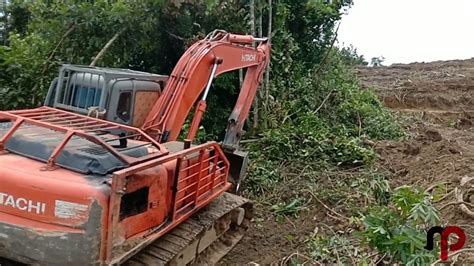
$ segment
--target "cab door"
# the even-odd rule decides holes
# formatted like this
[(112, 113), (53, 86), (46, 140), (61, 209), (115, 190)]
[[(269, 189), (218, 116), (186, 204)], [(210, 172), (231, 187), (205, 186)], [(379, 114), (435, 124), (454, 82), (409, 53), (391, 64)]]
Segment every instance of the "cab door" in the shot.
[(161, 93), (161, 88), (159, 84), (151, 81), (131, 80), (121, 80), (115, 82), (111, 90), (111, 98), (108, 110), (107, 111), (107, 120), (136, 127), (141, 127)]
[(144, 124), (145, 120), (150, 112), (152, 108), (158, 99), (160, 95), (160, 91), (150, 91), (137, 89), (135, 93), (133, 109), (132, 115), (133, 113), (132, 125), (135, 127), (140, 127)]

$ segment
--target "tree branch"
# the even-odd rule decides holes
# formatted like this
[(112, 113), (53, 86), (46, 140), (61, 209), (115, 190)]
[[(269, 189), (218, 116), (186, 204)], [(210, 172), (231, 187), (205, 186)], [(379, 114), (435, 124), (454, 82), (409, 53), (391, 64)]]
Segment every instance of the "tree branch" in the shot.
[(334, 210), (329, 207), (320, 200), (312, 191), (308, 190), (307, 190), (310, 195), (316, 200), (326, 209), (337, 216), (336, 219), (342, 221), (346, 221), (351, 220), (345, 216), (340, 214)]
[(172, 33), (168, 31), (165, 32), (169, 33), (167, 34), (174, 38), (184, 42), (185, 40), (186, 39), (182, 37)]
[(57, 52), (64, 42), (67, 37), (76, 29), (77, 24), (75, 23), (74, 22), (62, 36), (56, 45), (54, 49), (50, 52), (48, 57), (46, 61), (43, 64), (42, 70), (39, 74), (39, 81), (35, 83), (34, 87), (32, 89), (32, 105), (36, 105), (36, 96), (35, 92), (40, 84), (42, 84), (44, 75), (47, 71), (48, 70), (50, 65), (49, 62), (53, 59)]
[[(455, 252), (451, 254), (448, 255), (451, 256), (451, 257), (464, 252), (472, 252), (470, 253), (474, 252), (474, 248), (464, 248), (466, 249), (462, 249)], [(437, 264), (438, 263), (442, 262), (441, 258), (440, 260), (439, 258), (438, 260), (432, 263), (431, 266), (433, 266)]]
[(326, 62), (329, 56), (332, 51), (338, 36), (338, 33), (340, 26), (341, 23), (339, 21), (337, 28), (336, 28), (334, 37), (331, 43), (331, 45), (327, 51), (325, 55), (321, 61), (321, 62), (318, 68), (315, 72), (315, 75), (318, 75), (322, 69)]
[(314, 114), (318, 113), (320, 109), (321, 109), (332, 94), (334, 90), (331, 90), (323, 100), (319, 107), (314, 111), (313, 110), (313, 114)]
[(77, 24), (75, 23), (73, 23), (69, 28), (63, 35), (55, 47), (51, 52), (47, 60), (48, 61), (52, 60), (55, 55), (59, 49), (62, 45), (64, 41), (76, 28)]
[(89, 66), (94, 67), (97, 63), (103, 56), (107, 51), (120, 35), (124, 30), (122, 29), (113, 36), (106, 44), (101, 50), (95, 57)]

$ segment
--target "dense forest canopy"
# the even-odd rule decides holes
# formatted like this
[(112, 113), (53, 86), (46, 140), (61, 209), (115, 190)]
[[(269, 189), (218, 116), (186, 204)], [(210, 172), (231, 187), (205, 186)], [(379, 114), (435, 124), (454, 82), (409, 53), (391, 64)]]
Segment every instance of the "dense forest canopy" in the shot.
[[(222, 29), (232, 32), (268, 36), (269, 3), (262, 1), (165, 1), (155, 0), (131, 1), (11, 1), (8, 6), (4, 0), (3, 11), (6, 15), (2, 16), (7, 25), (2, 36), (9, 36), (8, 45), (1, 47), (1, 69), (0, 86), (10, 94), (13, 87), (21, 85), (23, 92), (15, 95), (19, 102), (4, 101), (3, 107), (10, 107), (36, 105), (40, 103), (50, 80), (60, 63), (88, 64), (114, 34), (119, 34), (118, 39), (102, 59), (98, 65), (112, 67), (120, 67), (165, 74), (170, 73), (174, 65), (189, 44), (215, 29)], [(275, 67), (272, 76), (300, 75), (303, 69), (311, 68), (318, 64), (331, 43), (335, 33), (334, 27), (341, 15), (340, 11), (352, 5), (350, 0), (327, 2), (328, 1), (278, 1), (272, 3), (273, 27), (273, 59)], [(250, 2), (255, 5), (253, 19), (249, 16)], [(253, 33), (251, 24), (256, 25)], [(31, 93), (33, 86), (36, 90)]]
[[(253, 120), (259, 120), (270, 108), (272, 99), (292, 98), (295, 92), (290, 89), (299, 79), (318, 67), (334, 44), (336, 27), (343, 10), (351, 6), (352, 0), (324, 1), (320, 0), (240, 1), (172, 1), (154, 0), (132, 1), (31, 1), (17, 0), (6, 2), (2, 5), (5, 24), (3, 35), (8, 36), (4, 46), (0, 46), (0, 89), (3, 96), (0, 100), (0, 109), (37, 106), (41, 104), (50, 83), (61, 63), (68, 63), (88, 65), (105, 44), (117, 34), (117, 39), (97, 64), (101, 66), (120, 67), (168, 75), (186, 47), (215, 29), (223, 29), (230, 32), (272, 37), (272, 65), (267, 80), (259, 94), (260, 105), (256, 104), (257, 113), (253, 115)], [(222, 127), (233, 103), (239, 86), (238, 72), (220, 77), (215, 84), (209, 100), (211, 110), (217, 109), (223, 112), (212, 112), (223, 115), (217, 117), (207, 117), (204, 123), (206, 128)], [(254, 121), (252, 125), (265, 124)]]

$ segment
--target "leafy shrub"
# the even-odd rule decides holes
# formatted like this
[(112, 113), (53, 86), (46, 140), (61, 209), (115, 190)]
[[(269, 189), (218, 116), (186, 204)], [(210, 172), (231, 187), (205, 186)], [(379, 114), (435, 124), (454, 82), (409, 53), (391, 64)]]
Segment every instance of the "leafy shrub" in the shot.
[(369, 186), (368, 186), (371, 192), (373, 199), (380, 205), (386, 205), (389, 203), (390, 199), (390, 192), (391, 192), (389, 183), (385, 176), (381, 174), (377, 173), (370, 175), (370, 177), (371, 177), (369, 181)]
[[(348, 168), (364, 166), (369, 166), (376, 158), (375, 152), (370, 148), (362, 144), (362, 138), (381, 139), (395, 139), (404, 136), (402, 127), (371, 91), (360, 90), (357, 80), (341, 62), (337, 53), (330, 60), (328, 69), (319, 71), (320, 68), (310, 69), (305, 75), (293, 76), (289, 87), (276, 83), (274, 88), (273, 107), (264, 117), (272, 117), (272, 120), (280, 121), (276, 125), (261, 131), (259, 140), (246, 147), (252, 151), (252, 159), (255, 164), (268, 165), (267, 161), (304, 165), (310, 164), (319, 167), (341, 167)], [(249, 182), (260, 182), (264, 181), (262, 177), (251, 172)], [(270, 184), (273, 182), (264, 182), (260, 184)], [(269, 169), (270, 173), (276, 169)]]
[(271, 129), (263, 133), (261, 141), (250, 148), (256, 153), (264, 155), (266, 159), (273, 160), (304, 161), (316, 163), (327, 163), (335, 165), (350, 166), (365, 164), (369, 164), (375, 157), (374, 151), (361, 146), (358, 138), (339, 136), (329, 128), (326, 122), (313, 114), (309, 113), (300, 116), (291, 124), (285, 125), (280, 128), (275, 129)]
[(283, 179), (282, 175), (279, 170), (276, 162), (272, 161), (266, 161), (262, 158), (254, 160), (253, 164), (249, 166), (248, 177), (246, 183), (246, 185), (250, 191), (256, 195), (260, 195), (271, 189)]
[(41, 79), (40, 74), (43, 63), (43, 58), (46, 57), (47, 42), (38, 35), (32, 34), (23, 39), (17, 34), (11, 34), (10, 39), (11, 47), (0, 46), (0, 95), (3, 95), (0, 99), (0, 109), (9, 109), (35, 104), (38, 97), (42, 99), (45, 95), (43, 91), (38, 90), (33, 92), (33, 88), (38, 85), (37, 83)]
[(276, 217), (291, 216), (295, 218), (298, 218), (300, 210), (302, 209), (301, 204), (302, 206), (303, 200), (299, 198), (296, 198), (287, 203), (280, 203), (276, 204), (271, 207), (272, 211), (278, 216)]
[(438, 212), (431, 204), (428, 194), (421, 190), (408, 187), (403, 187), (395, 191), (388, 206), (377, 206), (371, 209), (363, 218), (365, 229), (360, 235), (361, 235), (365, 243), (375, 248), (380, 252), (386, 254), (395, 260), (402, 262), (408, 265), (415, 265), (426, 264), (436, 259), (437, 250), (430, 252), (425, 249), (426, 230), (435, 225), (439, 222)]
[(383, 104), (379, 100), (371, 91), (364, 90), (355, 92), (340, 105), (338, 116), (339, 116), (341, 120), (346, 122), (345, 125), (352, 124), (349, 128), (351, 134), (365, 135), (373, 139), (388, 139), (399, 138), (403, 136), (403, 132), (400, 126), (390, 112), (384, 108)]
[(311, 238), (309, 241), (310, 256), (314, 259), (319, 262), (326, 263), (335, 263), (340, 264), (349, 265), (353, 262), (351, 257), (355, 253), (358, 260), (362, 259), (361, 254), (357, 252), (356, 248), (351, 240), (344, 236), (334, 234), (331, 236), (317, 235)]

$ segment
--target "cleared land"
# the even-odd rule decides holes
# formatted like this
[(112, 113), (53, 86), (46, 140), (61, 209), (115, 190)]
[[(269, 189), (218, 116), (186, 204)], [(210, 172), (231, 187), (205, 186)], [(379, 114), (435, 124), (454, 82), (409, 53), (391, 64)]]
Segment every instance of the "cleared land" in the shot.
[[(474, 176), (474, 77), (474, 59), (459, 61), (445, 61), (372, 68), (358, 68), (354, 70), (360, 80), (362, 88), (374, 90), (380, 98), (406, 125), (410, 136), (407, 140), (395, 141), (369, 142), (380, 156), (376, 168), (386, 173), (393, 188), (405, 185), (417, 185), (432, 193), (435, 204), (441, 213), (441, 219), (444, 223), (461, 226), (468, 234), (468, 242), (464, 248), (474, 247), (474, 216), (467, 214), (474, 211), (474, 181), (463, 185), (461, 183)], [(326, 227), (328, 225), (338, 239), (347, 239), (353, 247), (359, 242), (352, 234), (355, 229), (344, 219), (327, 209), (349, 217), (354, 213), (350, 210), (360, 204), (367, 204), (362, 197), (347, 198), (337, 192), (343, 190), (344, 184), (350, 185), (363, 173), (356, 170), (335, 172), (326, 172), (316, 177), (311, 175), (305, 176), (308, 171), (301, 169), (287, 169), (286, 181), (280, 183), (271, 194), (263, 196), (263, 202), (255, 206), (256, 217), (244, 238), (223, 262), (239, 264), (253, 262), (261, 264), (281, 264), (289, 261), (290, 256), (304, 262), (311, 251), (309, 246), (318, 234), (332, 235)], [(287, 217), (277, 222), (270, 207), (278, 201), (304, 197), (306, 201), (298, 218)], [(456, 189), (463, 194), (464, 205), (459, 204), (455, 194)], [(458, 259), (467, 262), (472, 258), (472, 254), (463, 253)], [(323, 207), (317, 199), (322, 199), (328, 208)], [(357, 251), (357, 246), (353, 248), (346, 253)], [(313, 197), (309, 191), (313, 191), (318, 198)]]

